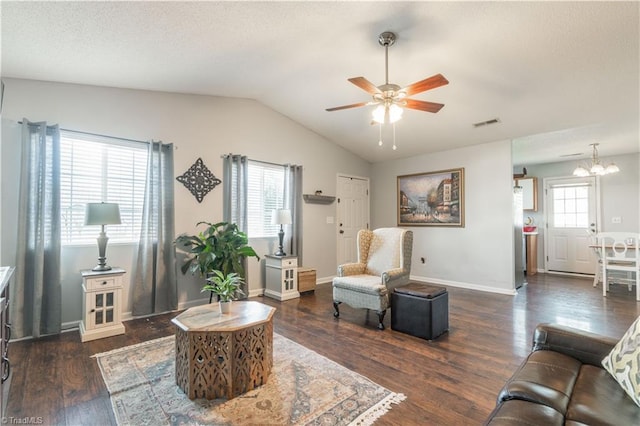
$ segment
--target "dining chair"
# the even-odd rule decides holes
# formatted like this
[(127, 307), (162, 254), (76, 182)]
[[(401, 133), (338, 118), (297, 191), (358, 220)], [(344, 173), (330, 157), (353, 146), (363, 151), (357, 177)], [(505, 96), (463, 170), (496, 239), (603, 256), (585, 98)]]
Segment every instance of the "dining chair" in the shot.
[(598, 242), (597, 232), (590, 228), (585, 231), (590, 235), (590, 246), (593, 250), (596, 257), (597, 261), (594, 274), (593, 287), (597, 287), (597, 284), (601, 281), (602, 277), (602, 261), (601, 248)]
[[(636, 285), (636, 300), (640, 301), (640, 234), (627, 232), (602, 232), (597, 235), (600, 245), (602, 256), (602, 270), (603, 296), (607, 296), (607, 292), (610, 284), (626, 284), (630, 290), (632, 285)], [(615, 279), (611, 279), (614, 273), (623, 272), (627, 275)]]

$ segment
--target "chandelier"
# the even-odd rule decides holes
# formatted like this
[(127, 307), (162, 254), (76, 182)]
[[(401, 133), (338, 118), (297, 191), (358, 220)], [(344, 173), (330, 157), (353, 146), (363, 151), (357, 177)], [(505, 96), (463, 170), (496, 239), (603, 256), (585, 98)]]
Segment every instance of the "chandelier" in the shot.
[(600, 176), (613, 173), (621, 171), (615, 163), (610, 163), (605, 167), (600, 161), (598, 157), (598, 153), (597, 149), (598, 143), (594, 143), (589, 145), (593, 147), (593, 151), (591, 160), (591, 164), (579, 165), (573, 172), (573, 176), (583, 177), (591, 175), (596, 175)]

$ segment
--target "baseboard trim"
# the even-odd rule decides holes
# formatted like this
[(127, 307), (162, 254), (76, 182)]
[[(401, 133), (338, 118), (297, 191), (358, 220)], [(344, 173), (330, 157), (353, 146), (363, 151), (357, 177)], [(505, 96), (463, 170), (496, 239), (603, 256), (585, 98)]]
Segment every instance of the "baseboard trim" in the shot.
[(492, 287), (469, 283), (454, 281), (444, 280), (436, 278), (416, 276), (413, 275), (409, 277), (413, 281), (436, 284), (479, 291), (501, 294), (509, 295), (513, 296), (517, 295), (517, 291), (514, 289), (503, 289)]
[(323, 284), (332, 283), (333, 279), (336, 276), (331, 276), (327, 277), (321, 277), (316, 279), (316, 284)]

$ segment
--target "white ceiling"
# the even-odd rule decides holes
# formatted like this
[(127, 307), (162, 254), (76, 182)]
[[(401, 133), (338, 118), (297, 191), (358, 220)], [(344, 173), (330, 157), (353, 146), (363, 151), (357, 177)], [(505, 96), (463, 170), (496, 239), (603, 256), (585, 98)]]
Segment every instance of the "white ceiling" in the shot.
[[(572, 153), (590, 154), (588, 143), (599, 142), (602, 156), (640, 151), (639, 124), (640, 107), (639, 2), (216, 2), (2, 2), (2, 76), (10, 77), (128, 88), (255, 99), (369, 161), (375, 162), (505, 139), (515, 139), (514, 164), (564, 160)], [(389, 82), (404, 86), (437, 73), (443, 74), (451, 84), (412, 97), (446, 104), (437, 115), (408, 109), (396, 128), (398, 151), (391, 151), (389, 128), (385, 132), (383, 149), (377, 148), (378, 127), (370, 125), (371, 106), (328, 113), (325, 108), (371, 100), (369, 95), (346, 80), (361, 75), (378, 85), (384, 83), (384, 50), (377, 42), (379, 33), (389, 30), (397, 34), (396, 44), (389, 49)], [(471, 124), (499, 117), (500, 123), (475, 129)]]

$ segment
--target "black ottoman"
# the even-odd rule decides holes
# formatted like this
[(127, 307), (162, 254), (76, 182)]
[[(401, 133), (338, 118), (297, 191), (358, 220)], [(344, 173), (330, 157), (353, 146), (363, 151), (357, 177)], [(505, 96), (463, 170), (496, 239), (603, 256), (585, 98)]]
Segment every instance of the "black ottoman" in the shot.
[(429, 340), (436, 338), (449, 329), (448, 310), (448, 292), (445, 288), (416, 283), (411, 283), (401, 287), (397, 287), (391, 295), (391, 329)]

